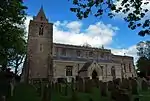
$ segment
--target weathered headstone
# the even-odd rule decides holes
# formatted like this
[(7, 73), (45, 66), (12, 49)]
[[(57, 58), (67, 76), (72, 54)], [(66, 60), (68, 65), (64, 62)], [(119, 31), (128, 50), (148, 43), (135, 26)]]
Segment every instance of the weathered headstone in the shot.
[(105, 82), (100, 82), (100, 88), (101, 96), (107, 96), (107, 83)]
[(72, 92), (75, 90), (74, 85), (74, 77), (71, 82), (71, 88)]
[(127, 92), (127, 89), (126, 91), (124, 90), (118, 89), (120, 88), (116, 88), (112, 90), (111, 93), (111, 98), (116, 101), (131, 101), (130, 93)]
[(79, 78), (78, 84), (78, 88), (79, 92), (83, 92), (84, 90), (84, 83), (82, 78)]
[(112, 91), (114, 89), (114, 85), (113, 81), (109, 81), (108, 84), (108, 91)]
[(90, 93), (91, 89), (92, 89), (91, 82), (89, 78), (86, 78), (85, 81), (85, 93)]
[(137, 80), (133, 79), (130, 80), (131, 82), (132, 94), (138, 94), (138, 87)]
[(130, 90), (131, 88), (131, 87), (130, 83), (128, 79), (123, 79), (121, 85), (119, 86), (123, 89), (125, 89)]
[(142, 80), (142, 90), (147, 91), (148, 89), (148, 84), (146, 80)]
[(69, 95), (68, 94), (68, 83), (66, 81), (65, 88), (65, 96)]

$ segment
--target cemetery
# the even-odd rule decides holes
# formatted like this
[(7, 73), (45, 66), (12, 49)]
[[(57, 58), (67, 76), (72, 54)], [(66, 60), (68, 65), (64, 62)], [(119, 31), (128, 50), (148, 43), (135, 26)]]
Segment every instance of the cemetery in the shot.
[(81, 79), (83, 78), (78, 78), (78, 80), (72, 80), (72, 82), (67, 82), (65, 81), (61, 83), (61, 82), (50, 83), (50, 87), (48, 82), (40, 81), (35, 81), (31, 84), (19, 83), (16, 84), (13, 91), (13, 94), (9, 93), (7, 93), (12, 95), (9, 95), (7, 100), (5, 101), (149, 101), (150, 97), (150, 88), (147, 82), (147, 81), (142, 78), (116, 79), (112, 81), (107, 82), (103, 82), (96, 79), (91, 79), (87, 78)]

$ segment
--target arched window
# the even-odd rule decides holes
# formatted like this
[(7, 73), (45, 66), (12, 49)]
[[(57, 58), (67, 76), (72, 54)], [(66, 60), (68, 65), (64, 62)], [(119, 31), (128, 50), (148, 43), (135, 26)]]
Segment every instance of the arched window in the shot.
[(93, 52), (91, 52), (93, 51), (89, 52), (89, 56), (92, 57), (93, 56)]
[(43, 19), (42, 15), (40, 18), (41, 22)]
[(72, 70), (73, 66), (66, 66), (66, 76), (72, 76)]
[(133, 71), (131, 69), (131, 64), (129, 62), (129, 72)]
[(126, 73), (126, 65), (124, 63), (124, 70)]
[(111, 70), (111, 74), (114, 78), (116, 76), (115, 69), (115, 68), (116, 67), (112, 66)]
[(40, 50), (42, 53), (43, 49), (43, 44), (40, 44)]
[(39, 28), (39, 35), (43, 35), (43, 29), (44, 29), (42, 24)]

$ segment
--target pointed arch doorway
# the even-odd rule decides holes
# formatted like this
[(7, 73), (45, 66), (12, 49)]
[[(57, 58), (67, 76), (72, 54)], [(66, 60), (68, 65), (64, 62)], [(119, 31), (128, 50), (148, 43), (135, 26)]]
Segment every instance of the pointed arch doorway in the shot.
[(97, 79), (98, 77), (97, 78), (98, 75), (96, 71), (97, 70), (93, 70), (92, 75), (92, 79)]

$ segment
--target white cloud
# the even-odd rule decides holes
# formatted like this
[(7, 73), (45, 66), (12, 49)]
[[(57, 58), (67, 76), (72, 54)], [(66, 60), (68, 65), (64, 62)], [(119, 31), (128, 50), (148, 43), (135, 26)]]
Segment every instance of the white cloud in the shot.
[(30, 20), (32, 20), (34, 18), (30, 16), (27, 16), (25, 22), (24, 22), (26, 30), (24, 31), (28, 32), (28, 29)]
[(107, 45), (111, 44), (113, 36), (115, 35), (117, 30), (119, 30), (119, 28), (118, 27), (114, 27), (110, 24), (107, 24), (107, 25), (102, 22), (98, 22), (92, 25), (89, 25), (88, 28), (84, 29), (84, 31), (81, 31), (81, 28), (83, 24), (82, 23), (82, 22), (77, 21), (67, 22), (63, 23), (65, 22), (56, 21), (58, 22), (54, 23), (54, 34), (53, 32), (54, 38), (54, 42), (70, 44), (77, 45), (81, 45), (85, 43), (87, 43), (93, 46), (97, 47), (103, 45)]
[(112, 48), (111, 50), (113, 54), (118, 55), (123, 55), (130, 56), (134, 57), (134, 61), (135, 65), (137, 60), (138, 60), (137, 52), (136, 45), (134, 45), (130, 47), (125, 49), (114, 49)]

